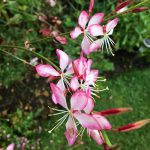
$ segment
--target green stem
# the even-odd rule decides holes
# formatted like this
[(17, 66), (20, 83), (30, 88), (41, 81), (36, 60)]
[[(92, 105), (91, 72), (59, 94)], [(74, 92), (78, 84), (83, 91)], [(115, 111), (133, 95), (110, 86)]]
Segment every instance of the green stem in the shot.
[(106, 143), (110, 148), (112, 145), (109, 139), (105, 130), (100, 131), (102, 132), (104, 139)]
[(30, 52), (36, 56), (44, 60), (50, 64), (58, 70), (60, 70), (59, 67), (58, 67), (51, 61), (42, 55), (34, 51), (30, 51), (30, 50), (20, 46), (16, 46), (6, 45), (0, 45), (0, 48), (15, 48), (22, 49), (22, 50)]
[(114, 18), (119, 17), (126, 14), (131, 11), (145, 4), (150, 2), (149, 0), (144, 0), (144, 1), (139, 3), (136, 5), (132, 7), (131, 7), (124, 12), (125, 13), (116, 14), (110, 17), (104, 19), (104, 21), (110, 20)]
[(30, 63), (25, 60), (18, 57), (4, 50), (1, 50), (0, 48), (0, 52), (1, 51), (6, 54), (11, 56), (20, 61), (33, 67), (34, 67), (34, 66), (30, 64)]

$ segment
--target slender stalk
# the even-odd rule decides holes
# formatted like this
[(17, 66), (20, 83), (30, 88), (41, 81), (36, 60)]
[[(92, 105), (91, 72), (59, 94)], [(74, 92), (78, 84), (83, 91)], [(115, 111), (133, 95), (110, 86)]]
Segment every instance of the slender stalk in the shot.
[(109, 139), (105, 130), (100, 131), (102, 132), (104, 139), (106, 143), (110, 148), (112, 145)]
[(34, 51), (30, 51), (30, 50), (20, 46), (4, 45), (0, 45), (0, 48), (15, 48), (22, 49), (22, 50), (30, 52), (36, 56), (44, 60), (50, 64), (58, 70), (60, 70), (54, 63), (47, 58), (40, 54)]
[(30, 64), (30, 63), (25, 60), (18, 57), (4, 50), (1, 50), (0, 48), (0, 52), (1, 51), (6, 54), (9, 55), (22, 62), (25, 64), (27, 64), (33, 67), (34, 67), (34, 66)]
[(116, 14), (110, 17), (105, 18), (104, 21), (107, 21), (112, 19), (116, 17), (119, 17), (126, 14), (131, 11), (147, 3), (150, 3), (150, 0), (145, 0), (141, 2), (132, 7), (128, 8), (124, 13)]

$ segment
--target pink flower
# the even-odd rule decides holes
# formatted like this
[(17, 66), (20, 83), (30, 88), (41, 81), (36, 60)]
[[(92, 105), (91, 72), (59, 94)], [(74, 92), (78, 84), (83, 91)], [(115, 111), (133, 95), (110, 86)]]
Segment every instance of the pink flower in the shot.
[(102, 36), (102, 38), (95, 41), (89, 46), (89, 52), (91, 52), (95, 51), (100, 48), (102, 48), (103, 51), (104, 44), (106, 48), (108, 52), (109, 52), (113, 55), (114, 55), (112, 51), (112, 46), (114, 45), (114, 41), (108, 36), (112, 35), (114, 29), (118, 23), (118, 18), (115, 19), (114, 19), (110, 21), (106, 24), (106, 26), (97, 25), (93, 25), (89, 27), (89, 33), (93, 36)]
[[(84, 37), (83, 38), (81, 45), (82, 50), (85, 54), (89, 55), (87, 54), (90, 54), (89, 47), (92, 42), (94, 37), (91, 37), (90, 33), (89, 35), (89, 27), (95, 24), (100, 24), (102, 22), (104, 15), (103, 13), (97, 13), (91, 17), (90, 21), (89, 18), (89, 16), (87, 12), (86, 11), (82, 11), (80, 15), (79, 14), (78, 23), (79, 27), (78, 25), (73, 31), (71, 31), (70, 35), (72, 39), (75, 39), (76, 38), (82, 33)], [(92, 5), (91, 6), (92, 8)]]
[(60, 79), (57, 84), (60, 87), (64, 90), (66, 89), (66, 85), (68, 89), (70, 85), (70, 84), (68, 80), (69, 78), (70, 80), (71, 74), (73, 74), (72, 62), (71, 61), (68, 55), (64, 52), (58, 49), (57, 48), (56, 52), (59, 62), (60, 71), (59, 71), (55, 69), (50, 65), (46, 64), (40, 64), (36, 66), (36, 70), (39, 75), (43, 77), (59, 77)]
[(106, 79), (101, 79), (103, 78), (98, 77), (98, 70), (92, 69), (91, 70), (92, 61), (91, 59), (87, 60), (85, 57), (81, 56), (80, 57), (80, 58), (75, 60), (74, 62), (73, 60), (73, 64), (74, 74), (75, 74), (71, 80), (70, 85), (70, 86), (73, 91), (75, 91), (80, 88), (82, 90), (86, 92), (86, 94), (87, 92), (90, 98), (91, 96), (91, 94), (97, 96), (97, 94), (96, 93), (101, 91), (108, 90), (108, 86), (106, 89), (100, 90), (96, 88), (96, 81), (106, 81)]
[(95, 130), (99, 130), (100, 128), (98, 121), (91, 115), (84, 113), (81, 112), (86, 106), (88, 102), (87, 96), (86, 93), (80, 90), (77, 91), (71, 96), (70, 101), (70, 108), (68, 107), (65, 96), (63, 92), (59, 87), (52, 83), (49, 85), (51, 86), (52, 94), (52, 99), (55, 104), (58, 104), (62, 106), (65, 110), (56, 110), (60, 112), (57, 113), (52, 115), (58, 115), (63, 114), (63, 117), (58, 120), (58, 123), (52, 130), (48, 131), (51, 133), (54, 129), (58, 128), (68, 117), (68, 120), (66, 124), (66, 130), (65, 134), (68, 141), (68, 143), (70, 146), (74, 144), (76, 138), (77, 132), (77, 128), (76, 121), (84, 128)]

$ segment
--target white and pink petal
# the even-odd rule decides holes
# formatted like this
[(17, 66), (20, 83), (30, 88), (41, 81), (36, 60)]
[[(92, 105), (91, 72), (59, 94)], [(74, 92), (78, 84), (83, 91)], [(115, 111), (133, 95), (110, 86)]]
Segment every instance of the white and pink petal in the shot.
[(96, 141), (98, 145), (102, 145), (104, 142), (103, 136), (101, 132), (97, 130), (88, 130), (89, 135)]
[(93, 15), (89, 21), (88, 26), (96, 24), (101, 24), (102, 20), (103, 22), (104, 13), (97, 13)]
[(103, 41), (100, 39), (99, 39), (95, 41), (89, 46), (89, 53), (96, 51), (101, 48), (102, 44)]
[(117, 19), (119, 18), (116, 18), (112, 20), (107, 23), (106, 27), (106, 31), (107, 33), (113, 29), (117, 26), (119, 20)]
[(85, 108), (84, 107), (84, 111), (88, 114), (90, 114), (92, 111), (94, 107), (94, 102), (92, 98), (90, 96), (88, 99), (88, 102)]
[(72, 31), (70, 33), (71, 38), (74, 39), (78, 37), (82, 32), (83, 34), (83, 32), (80, 27), (74, 27), (76, 28)]
[(56, 53), (58, 57), (59, 61), (59, 64), (62, 72), (65, 70), (69, 63), (70, 59), (68, 55), (64, 52), (62, 50), (56, 49)]
[(86, 106), (88, 101), (88, 97), (87, 97), (86, 93), (80, 90), (76, 91), (71, 97), (71, 101), (70, 99), (71, 103), (71, 110), (83, 110)]
[(93, 114), (93, 116), (98, 122), (102, 131), (102, 129), (106, 130), (110, 130), (112, 128), (110, 123), (109, 122), (105, 117), (98, 114)]
[(100, 127), (97, 121), (92, 115), (86, 114), (79, 112), (75, 112), (73, 115), (79, 122), (84, 128), (91, 129), (99, 130), (100, 128)]
[(91, 43), (89, 39), (85, 36), (84, 37), (81, 44), (82, 51), (87, 55), (91, 54), (90, 53), (89, 48)]
[(68, 109), (65, 96), (63, 92), (59, 87), (52, 83), (50, 85), (52, 92), (52, 97), (55, 104), (57, 103), (58, 104), (67, 109)]
[(96, 24), (89, 26), (88, 30), (91, 35), (93, 36), (97, 36), (104, 35), (103, 31), (103, 27), (97, 24)]
[(68, 142), (68, 145), (71, 146), (75, 143), (76, 138), (77, 134), (77, 131), (75, 123), (71, 117), (70, 115), (66, 124), (66, 130), (65, 135)]
[(83, 29), (85, 29), (86, 25), (87, 24), (89, 15), (88, 14), (86, 11), (82, 11), (79, 16), (78, 21), (79, 26)]
[(71, 79), (70, 86), (73, 91), (76, 91), (80, 86), (80, 82), (79, 84), (78, 78), (79, 77), (75, 76)]
[(59, 76), (61, 75), (57, 72), (59, 71), (57, 71), (50, 65), (44, 64), (40, 64), (35, 67), (38, 74), (43, 77), (55, 76)]

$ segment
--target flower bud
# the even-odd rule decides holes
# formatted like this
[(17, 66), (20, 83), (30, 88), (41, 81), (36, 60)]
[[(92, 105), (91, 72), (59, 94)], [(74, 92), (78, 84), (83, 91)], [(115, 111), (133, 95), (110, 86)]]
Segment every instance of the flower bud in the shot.
[(99, 113), (103, 116), (117, 115), (120, 114), (134, 110), (131, 108), (113, 108), (111, 109), (106, 110), (99, 112), (97, 113)]
[(140, 7), (132, 10), (133, 13), (137, 13), (145, 11), (149, 9), (149, 7)]
[(128, 124), (120, 127), (115, 130), (115, 131), (124, 132), (135, 130), (140, 128), (149, 123), (150, 123), (150, 119), (146, 119), (144, 120), (138, 121), (134, 123)]
[(94, 0), (90, 0), (89, 11), (89, 13), (91, 13), (94, 5)]
[(133, 0), (127, 0), (127, 1), (120, 3), (115, 9), (116, 12), (118, 12), (122, 9), (127, 7)]

